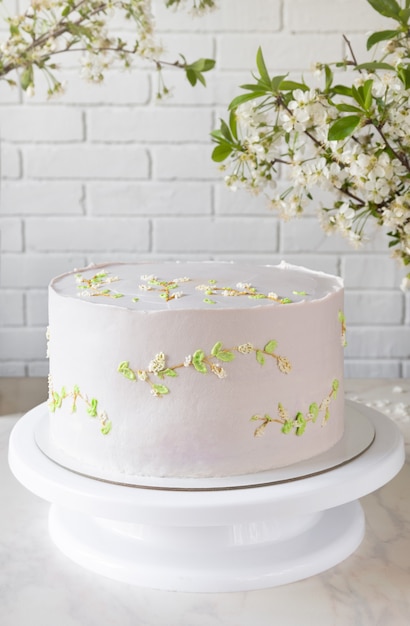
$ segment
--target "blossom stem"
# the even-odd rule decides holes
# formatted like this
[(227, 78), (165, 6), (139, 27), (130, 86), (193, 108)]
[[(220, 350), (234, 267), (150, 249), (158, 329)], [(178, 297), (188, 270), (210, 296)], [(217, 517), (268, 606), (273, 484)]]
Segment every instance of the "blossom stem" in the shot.
[(379, 133), (383, 140), (386, 146), (405, 168), (410, 172), (410, 165), (406, 155), (403, 153), (398, 153), (391, 145), (384, 133), (381, 125), (373, 124), (373, 125)]
[(348, 47), (350, 53), (352, 58), (353, 64), (358, 67), (358, 63), (354, 52), (350, 41), (349, 40), (344, 34), (343, 37), (343, 38)]

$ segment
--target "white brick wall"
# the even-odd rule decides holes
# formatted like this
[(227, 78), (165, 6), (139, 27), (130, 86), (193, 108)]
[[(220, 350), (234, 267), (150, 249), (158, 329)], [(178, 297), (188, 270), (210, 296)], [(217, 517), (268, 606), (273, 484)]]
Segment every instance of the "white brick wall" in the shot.
[[(166, 84), (173, 88), (172, 97), (156, 104), (156, 72), (139, 62), (132, 73), (112, 68), (101, 86), (88, 85), (78, 76), (78, 53), (59, 58), (68, 87), (65, 96), (48, 101), (40, 78), (34, 98), (0, 84), (0, 371), (1, 376), (46, 375), (44, 328), (47, 322), (47, 285), (52, 276), (93, 261), (152, 259), (241, 259), (252, 262), (275, 263), (285, 260), (344, 276), (346, 284), (346, 314), (349, 326), (345, 373), (351, 376), (410, 376), (410, 296), (404, 296), (398, 288), (403, 272), (388, 256), (382, 232), (368, 246), (356, 252), (339, 237), (325, 237), (312, 213), (297, 221), (282, 224), (266, 207), (263, 200), (229, 192), (221, 182), (221, 174), (211, 160), (210, 130), (216, 127), (238, 85), (249, 80), (258, 46), (262, 45), (271, 72), (299, 77), (314, 60), (339, 60), (346, 50), (342, 35), (347, 34), (361, 60), (366, 58), (365, 41), (368, 31), (392, 27), (389, 21), (378, 17), (364, 0), (220, 0), (220, 10), (200, 20), (164, 9), (162, 0), (154, 0), (158, 26), (168, 59), (175, 60), (180, 51), (189, 59), (207, 56), (217, 59), (217, 70), (207, 75), (208, 88), (191, 88), (180, 72), (165, 71)], [(12, 9), (17, 3), (6, 0)], [(0, 23), (0, 38), (5, 26)]]

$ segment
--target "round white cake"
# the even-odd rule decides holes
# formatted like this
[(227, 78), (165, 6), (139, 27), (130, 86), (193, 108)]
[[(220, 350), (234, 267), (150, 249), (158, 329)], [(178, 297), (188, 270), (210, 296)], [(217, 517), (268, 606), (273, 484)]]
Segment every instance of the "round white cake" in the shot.
[(281, 263), (278, 267), (211, 262), (108, 264), (87, 267), (55, 278), (49, 286), (50, 436), (54, 446), (68, 456), (100, 472), (136, 476), (167, 477), (215, 477), (257, 473), (295, 463), (327, 451), (342, 437), (344, 424), (343, 353), (345, 330), (343, 307), (343, 284), (340, 278)]

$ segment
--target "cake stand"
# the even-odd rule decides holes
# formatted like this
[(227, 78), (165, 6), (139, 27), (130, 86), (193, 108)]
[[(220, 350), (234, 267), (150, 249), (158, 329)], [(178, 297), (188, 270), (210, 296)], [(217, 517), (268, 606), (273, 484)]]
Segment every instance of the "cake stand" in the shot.
[(363, 540), (365, 526), (364, 514), (358, 499), (387, 483), (398, 473), (404, 461), (404, 445), (400, 431), (391, 420), (370, 408), (354, 403), (346, 402), (348, 441), (335, 451), (336, 461), (329, 462), (329, 456), (286, 469), (233, 479), (150, 483), (140, 484), (97, 479), (62, 465), (44, 451), (36, 436), (45, 418), (46, 408), (43, 404), (28, 413), (17, 423), (10, 437), (9, 462), (14, 475), (26, 488), (50, 502), (49, 527), (51, 538), (64, 554), (83, 567), (116, 580), (148, 588), (195, 592), (239, 591), (277, 586), (309, 577), (332, 567), (352, 554)]

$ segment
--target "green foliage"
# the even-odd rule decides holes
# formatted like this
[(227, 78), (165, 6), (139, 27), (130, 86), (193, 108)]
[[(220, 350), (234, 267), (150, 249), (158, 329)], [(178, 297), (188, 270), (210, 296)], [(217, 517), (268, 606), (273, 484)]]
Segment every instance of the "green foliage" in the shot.
[(184, 69), (188, 80), (193, 87), (199, 82), (205, 86), (206, 86), (206, 82), (203, 74), (213, 69), (215, 65), (215, 61), (211, 59), (202, 58), (190, 64), (187, 64), (184, 58)]
[(335, 141), (342, 140), (353, 134), (353, 133), (361, 122), (361, 117), (356, 115), (352, 115), (343, 117), (332, 124), (329, 129), (328, 137), (329, 141)]
[[(198, 0), (193, 2), (193, 6), (196, 11), (204, 11), (208, 9), (212, 9), (216, 6), (214, 0)], [(183, 0), (166, 0), (165, 4), (167, 8), (168, 7), (174, 7), (178, 8)]]
[[(373, 220), (380, 226), (387, 226), (389, 245), (405, 267), (410, 264), (410, 129), (407, 125), (410, 114), (410, 0), (368, 0), (369, 5), (381, 15), (393, 21), (389, 28), (372, 33), (365, 42), (367, 49), (381, 51), (372, 61), (360, 62), (348, 39), (344, 37), (349, 53), (347, 58), (333, 63), (316, 63), (322, 78), (322, 87), (310, 86), (304, 81), (289, 80), (287, 74), (271, 75), (261, 47), (256, 52), (256, 67), (252, 81), (240, 86), (241, 92), (228, 105), (229, 121), (220, 120), (219, 128), (211, 133), (215, 146), (211, 156), (215, 162), (221, 163), (227, 185), (234, 189), (242, 187), (254, 195), (265, 193), (270, 205), (285, 219), (299, 215), (313, 198), (313, 187), (334, 190), (335, 200), (332, 206), (323, 208), (321, 215), (322, 227), (328, 232), (338, 231), (356, 245), (365, 239), (365, 226)], [(339, 73), (348, 69), (356, 73), (350, 85), (335, 83), (334, 69)], [(278, 175), (290, 185), (283, 191), (274, 191)], [(401, 287), (410, 288), (410, 272)], [(287, 168), (293, 170), (288, 176)]]
[(302, 436), (305, 431), (307, 425), (307, 421), (304, 416), (302, 412), (298, 412), (295, 419), (296, 424), (296, 428), (295, 433), (298, 436)]
[(375, 45), (383, 41), (387, 41), (392, 39), (396, 37), (401, 31), (395, 30), (386, 30), (384, 31), (380, 31), (373, 33), (368, 37), (367, 44), (367, 50), (369, 50)]
[(317, 403), (315, 402), (313, 403), (311, 403), (309, 407), (309, 413), (312, 417), (312, 421), (313, 423), (316, 421), (319, 414), (319, 407)]
[(395, 19), (400, 22), (401, 11), (401, 7), (396, 0), (367, 0), (370, 5), (378, 12), (383, 16)]
[(294, 424), (292, 420), (287, 420), (283, 425), (281, 429), (281, 432), (284, 434), (288, 434), (292, 432), (293, 430)]
[(251, 416), (251, 421), (257, 421), (262, 422), (254, 432), (254, 436), (259, 437), (264, 433), (266, 426), (270, 423), (275, 422), (281, 424), (281, 432), (284, 434), (289, 434), (293, 432), (297, 436), (302, 436), (310, 422), (314, 424), (321, 413), (323, 417), (322, 422), (323, 427), (330, 417), (329, 404), (331, 400), (336, 398), (336, 393), (339, 386), (338, 380), (334, 379), (332, 383), (332, 389), (319, 405), (315, 401), (310, 404), (307, 414), (301, 411), (297, 411), (294, 417), (290, 419), (288, 410), (279, 402), (277, 409), (277, 417), (273, 418), (266, 414), (263, 416), (259, 414)]
[(162, 373), (164, 376), (173, 377), (177, 377), (178, 375), (176, 371), (170, 368), (168, 368), (164, 370), (163, 369)]
[(167, 394), (169, 393), (169, 389), (165, 386), (160, 384), (153, 384), (152, 387), (156, 393), (156, 394), (163, 395)]
[(207, 372), (207, 368), (205, 362), (204, 364), (205, 354), (203, 350), (196, 350), (192, 358), (192, 363), (196, 370), (201, 373), (206, 374)]
[(98, 413), (98, 401), (96, 398), (92, 398), (89, 403), (89, 405), (87, 408), (87, 413), (92, 417), (97, 417)]
[(257, 362), (261, 365), (264, 365), (265, 363), (265, 357), (263, 351), (259, 350), (256, 350), (256, 358)]
[(102, 425), (101, 429), (101, 433), (105, 435), (109, 434), (112, 428), (112, 423), (111, 421), (107, 421)]
[(276, 350), (277, 346), (277, 341), (273, 340), (270, 340), (264, 347), (264, 351), (269, 354), (274, 354)]
[(129, 367), (129, 363), (128, 361), (124, 361), (119, 364), (118, 368), (117, 368), (120, 373), (128, 379), (131, 380), (136, 380), (136, 376), (132, 369)]
[(221, 342), (217, 342), (213, 347), (211, 351), (211, 355), (215, 357), (217, 359), (223, 362), (230, 362), (234, 360), (235, 356), (233, 352), (228, 350), (224, 350), (222, 347), (222, 343)]

